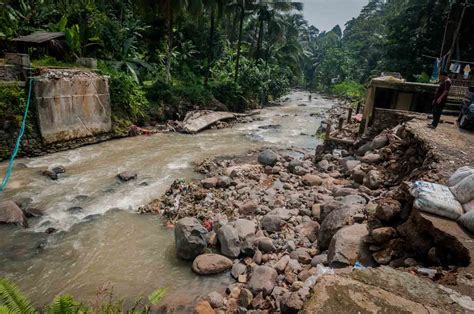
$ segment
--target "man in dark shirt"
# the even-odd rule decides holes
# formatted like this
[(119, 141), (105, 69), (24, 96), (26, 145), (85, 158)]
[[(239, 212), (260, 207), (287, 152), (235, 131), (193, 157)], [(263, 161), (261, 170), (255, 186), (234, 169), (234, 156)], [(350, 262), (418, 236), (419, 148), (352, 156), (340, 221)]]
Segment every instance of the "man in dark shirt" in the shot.
[(441, 78), (440, 83), (436, 91), (434, 100), (432, 104), (433, 108), (432, 110), (433, 116), (433, 120), (431, 124), (428, 124), (428, 127), (435, 129), (437, 126), (440, 120), (444, 106), (447, 100), (449, 91), (451, 87), (451, 81), (448, 76), (447, 72), (443, 71), (441, 74)]

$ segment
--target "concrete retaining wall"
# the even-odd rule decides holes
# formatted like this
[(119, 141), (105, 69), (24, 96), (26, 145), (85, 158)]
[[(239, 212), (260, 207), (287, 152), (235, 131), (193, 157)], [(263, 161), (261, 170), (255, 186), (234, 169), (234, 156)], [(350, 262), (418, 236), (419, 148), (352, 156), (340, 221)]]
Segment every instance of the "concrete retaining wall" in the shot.
[(43, 143), (47, 144), (66, 141), (103, 134), (111, 131), (111, 112), (109, 90), (107, 77), (95, 75), (73, 75), (62, 77), (43, 77), (36, 81), (34, 85), (34, 97), (36, 101), (37, 107), (38, 124)]

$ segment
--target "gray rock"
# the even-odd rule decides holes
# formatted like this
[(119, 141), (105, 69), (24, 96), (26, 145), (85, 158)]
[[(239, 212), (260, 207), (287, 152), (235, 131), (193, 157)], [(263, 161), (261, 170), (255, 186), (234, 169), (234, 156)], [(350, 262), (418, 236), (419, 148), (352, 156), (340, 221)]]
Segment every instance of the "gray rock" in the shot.
[(221, 255), (215, 254), (203, 254), (196, 257), (193, 262), (192, 267), (193, 271), (200, 275), (210, 275), (220, 273), (226, 271), (232, 267), (232, 261), (226, 257)]
[(219, 308), (223, 306), (224, 304), (224, 300), (223, 296), (219, 293), (215, 291), (213, 292), (212, 292), (207, 295), (207, 299), (212, 308)]
[(315, 267), (320, 264), (325, 265), (327, 265), (328, 261), (328, 257), (327, 254), (320, 254), (315, 256), (314, 256), (311, 261), (311, 266)]
[(287, 168), (289, 173), (296, 174), (297, 168), (297, 167), (301, 168), (303, 167), (303, 163), (299, 160), (298, 159), (294, 159), (290, 161)]
[(285, 270), (287, 266), (290, 259), (290, 256), (288, 255), (284, 255), (274, 266), (278, 273), (283, 273)]
[(300, 271), (301, 271), (302, 267), (298, 261), (297, 259), (290, 259), (288, 262), (287, 266), (286, 271), (290, 271), (296, 273)]
[(324, 159), (318, 162), (318, 168), (324, 171), (327, 171), (329, 169), (330, 165), (328, 161)]
[(239, 236), (235, 228), (228, 224), (218, 229), (217, 234), (218, 240), (220, 244), (220, 248), (223, 255), (233, 258), (238, 257), (240, 253), (240, 245), (241, 245), (240, 241)]
[(258, 205), (257, 204), (255, 201), (249, 201), (245, 203), (239, 208), (239, 213), (242, 215), (251, 215), (255, 214)]
[(321, 185), (323, 181), (319, 176), (311, 174), (307, 174), (303, 176), (302, 180), (303, 184), (307, 185), (308, 186), (317, 186)]
[(121, 181), (125, 182), (136, 179), (137, 178), (137, 174), (132, 172), (126, 171), (117, 175), (117, 176)]
[(247, 237), (255, 234), (256, 230), (256, 225), (253, 221), (245, 219), (238, 219), (233, 223), (234, 227), (237, 232), (238, 236), (242, 239), (247, 238)]
[(365, 176), (363, 180), (363, 185), (367, 187), (372, 190), (374, 190), (379, 189), (383, 182), (383, 180), (382, 176), (380, 172), (376, 170), (370, 170)]
[(244, 264), (240, 263), (236, 263), (232, 265), (231, 274), (233, 278), (238, 279), (238, 277), (246, 272), (246, 267)]
[(0, 202), (0, 223), (15, 224), (17, 224), (24, 227), (28, 227), (27, 219), (23, 212), (18, 205), (14, 202), (10, 200), (6, 201)]
[(364, 176), (365, 178), (366, 172), (362, 169), (361, 165), (357, 166), (351, 171), (351, 179), (355, 181), (356, 183), (363, 184)]
[(267, 166), (274, 166), (277, 162), (279, 158), (278, 154), (276, 154), (273, 150), (267, 149), (260, 153), (258, 157), (258, 162), (263, 165)]
[(378, 154), (371, 153), (364, 155), (361, 159), (362, 162), (370, 164), (374, 164), (379, 163), (382, 159), (380, 155)]
[(318, 222), (314, 221), (308, 221), (296, 226), (295, 230), (297, 233), (306, 237), (312, 242), (316, 241), (318, 236), (320, 226)]
[(400, 214), (401, 210), (401, 203), (396, 200), (390, 198), (386, 198), (379, 201), (377, 206), (376, 209), (375, 214), (377, 218), (385, 222), (388, 222), (395, 218)]
[(275, 282), (278, 275), (276, 270), (270, 267), (266, 266), (256, 266), (251, 276), (250, 280), (248, 284), (249, 289), (254, 293), (252, 294), (257, 294), (262, 291), (264, 295), (270, 295), (275, 285)]
[(207, 247), (207, 236), (208, 232), (200, 223), (197, 219), (189, 217), (179, 219), (176, 225), (174, 232), (175, 238), (176, 252), (179, 257), (188, 260), (194, 259), (195, 257), (204, 252)]
[(279, 217), (283, 220), (288, 220), (291, 218), (292, 214), (290, 210), (283, 208), (277, 208), (269, 212), (269, 215), (275, 215)]
[(356, 152), (356, 155), (360, 156), (364, 156), (367, 152), (371, 150), (371, 142), (369, 142), (359, 147)]
[(351, 195), (356, 195), (358, 194), (358, 190), (356, 189), (344, 187), (343, 187), (336, 189), (336, 190), (334, 194), (335, 198), (336, 197)]
[(219, 176), (217, 180), (217, 182), (216, 186), (219, 188), (225, 188), (229, 187), (232, 183), (232, 179), (230, 177), (226, 176)]
[(384, 134), (380, 134), (373, 139), (370, 146), (372, 150), (379, 149), (387, 145), (388, 143), (388, 139), (386, 135)]
[(289, 240), (288, 242), (287, 240), (286, 250), (289, 252), (291, 252), (295, 250), (296, 249), (296, 245), (294, 241), (293, 240)]
[(356, 224), (354, 225), (345, 227), (339, 230), (333, 237), (330, 244), (327, 255), (329, 265), (332, 267), (338, 267), (352, 265), (359, 260), (364, 264), (367, 264), (361, 260), (364, 256), (364, 251), (369, 249), (363, 247), (365, 246), (364, 239), (369, 235), (367, 225), (363, 224)]
[(276, 249), (273, 243), (273, 240), (267, 237), (263, 237), (258, 240), (258, 247), (263, 253), (267, 253), (274, 252)]
[(206, 178), (202, 180), (201, 181), (201, 185), (205, 188), (215, 188), (217, 184), (218, 180), (218, 178), (216, 177), (212, 177), (210, 178)]
[(53, 180), (57, 180), (58, 179), (58, 175), (54, 172), (50, 170), (44, 170), (43, 172), (42, 170), (42, 174), (47, 177), (48, 177)]
[(387, 242), (393, 238), (396, 237), (397, 233), (396, 229), (391, 227), (380, 227), (382, 228), (378, 228), (371, 230), (371, 235), (375, 242), (379, 243), (379, 244)]
[(276, 232), (280, 231), (283, 223), (281, 218), (276, 215), (268, 214), (264, 216), (260, 222), (262, 229), (263, 229), (269, 232)]
[(239, 305), (245, 308), (248, 308), (251, 304), (253, 300), (253, 295), (251, 291), (247, 289), (243, 288), (244, 289), (241, 289), (239, 297), (238, 302)]
[(307, 249), (300, 247), (302, 248), (298, 248), (294, 251), (290, 253), (290, 258), (293, 259), (297, 260), (299, 263), (304, 264), (310, 264), (311, 262), (311, 257), (307, 251)]
[(319, 232), (319, 238), (318, 242), (319, 248), (323, 250), (328, 248), (331, 240), (333, 236), (337, 231), (345, 226), (350, 225), (354, 223), (353, 216), (361, 211), (363, 207), (361, 206), (344, 206), (334, 210), (330, 213), (326, 217), (321, 224)]
[(354, 171), (352, 170), (357, 166), (361, 164), (362, 163), (358, 160), (352, 160), (348, 159), (350, 160), (344, 160), (343, 165), (344, 170), (348, 172)]

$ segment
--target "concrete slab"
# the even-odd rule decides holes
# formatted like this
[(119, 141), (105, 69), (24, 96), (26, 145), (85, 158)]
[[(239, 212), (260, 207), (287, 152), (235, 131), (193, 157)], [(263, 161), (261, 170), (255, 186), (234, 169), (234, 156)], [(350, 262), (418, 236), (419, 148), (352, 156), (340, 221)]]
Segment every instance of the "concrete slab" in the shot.
[(48, 144), (52, 143), (97, 135), (103, 133), (108, 133), (111, 129), (111, 112), (109, 90), (107, 77), (89, 73), (85, 75), (77, 74), (60, 76), (56, 72), (54, 76), (47, 75), (42, 77), (35, 81), (34, 88), (34, 97), (36, 101), (39, 127), (44, 144)]
[(203, 111), (196, 111), (188, 114), (183, 123), (183, 130), (188, 133), (196, 133), (202, 130), (219, 121), (231, 119), (235, 118), (236, 114), (229, 112), (204, 111)]

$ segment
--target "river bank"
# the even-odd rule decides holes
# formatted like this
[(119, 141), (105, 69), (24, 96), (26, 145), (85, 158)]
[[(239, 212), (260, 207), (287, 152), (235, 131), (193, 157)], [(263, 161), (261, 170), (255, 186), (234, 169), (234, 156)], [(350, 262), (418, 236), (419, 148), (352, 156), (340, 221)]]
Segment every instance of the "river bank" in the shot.
[[(44, 212), (43, 216), (29, 219), (29, 229), (12, 226), (0, 226), (0, 276), (11, 279), (38, 304), (48, 303), (58, 293), (69, 293), (85, 302), (94, 299), (98, 289), (106, 283), (113, 285), (115, 296), (133, 302), (136, 297), (144, 296), (161, 287), (168, 288), (164, 302), (171, 304), (192, 304), (195, 298), (203, 290), (212, 291), (221, 287), (219, 276), (214, 280), (199, 278), (190, 269), (189, 264), (176, 258), (173, 242), (173, 231), (163, 227), (163, 221), (133, 214), (137, 209), (162, 195), (176, 178), (187, 180), (201, 177), (194, 170), (194, 164), (215, 156), (244, 154), (248, 149), (256, 149), (265, 145), (272, 145), (312, 150), (321, 140), (313, 135), (319, 127), (324, 112), (334, 105), (335, 101), (314, 95), (310, 103), (306, 92), (298, 92), (288, 95), (289, 99), (280, 106), (262, 109), (255, 121), (217, 130), (207, 130), (195, 135), (187, 135), (176, 133), (156, 134), (113, 140), (39, 157), (18, 159), (9, 184), (1, 199), (18, 201), (25, 208), (36, 208)], [(42, 170), (59, 165), (63, 165), (66, 171), (55, 182), (41, 174)], [(123, 171), (130, 171), (137, 174), (137, 179), (121, 183), (116, 176)], [(43, 233), (50, 227), (58, 230), (50, 235)], [(0, 171), (4, 171), (7, 164), (1, 163)], [(182, 284), (176, 286), (176, 277)], [(67, 211), (75, 207), (82, 210)], [(93, 218), (84, 222), (85, 217)], [(114, 208), (122, 210), (109, 211)]]
[[(437, 223), (435, 218), (415, 210), (406, 182), (425, 180), (432, 182), (445, 182), (451, 173), (460, 166), (472, 163), (472, 157), (463, 157), (453, 160), (448, 158), (465, 148), (450, 144), (450, 148), (440, 149), (444, 142), (434, 142), (425, 129), (426, 121), (420, 118), (364, 139), (353, 147), (333, 148), (338, 144), (328, 143), (320, 148), (317, 155), (295, 149), (275, 149), (253, 150), (244, 155), (207, 160), (195, 168), (206, 178), (189, 182), (175, 181), (163, 197), (149, 204), (143, 211), (158, 213), (175, 225), (175, 241), (177, 253), (182, 259), (193, 260), (193, 270), (200, 275), (230, 271), (227, 276), (235, 280), (225, 290), (203, 295), (195, 310), (199, 313), (226, 312), (271, 312), (294, 313), (301, 311), (309, 313), (348, 309), (353, 301), (348, 295), (345, 306), (333, 300), (342, 296), (331, 290), (337, 286), (342, 290), (345, 284), (363, 286), (362, 281), (376, 288), (365, 288), (367, 292), (353, 291), (369, 301), (355, 302), (363, 309), (375, 307), (381, 310), (392, 309), (415, 311), (427, 304), (431, 308), (462, 311), (473, 310), (472, 273), (471, 256), (474, 251), (468, 234), (459, 233), (455, 226), (445, 227), (451, 222)], [(375, 268), (365, 281), (351, 274), (355, 264), (358, 269), (387, 265), (392, 268)], [(319, 284), (326, 294), (321, 298), (314, 285), (322, 274), (333, 274), (335, 280)], [(408, 285), (418, 281), (420, 289), (411, 292), (400, 290), (396, 285)], [(377, 302), (372, 294), (391, 293), (399, 289), (398, 302), (391, 294)], [(332, 115), (335, 121), (342, 112), (336, 109)], [(382, 286), (378, 278), (386, 278), (387, 287)], [(448, 290), (439, 289), (434, 282), (444, 285)], [(427, 300), (425, 289), (431, 291)]]

